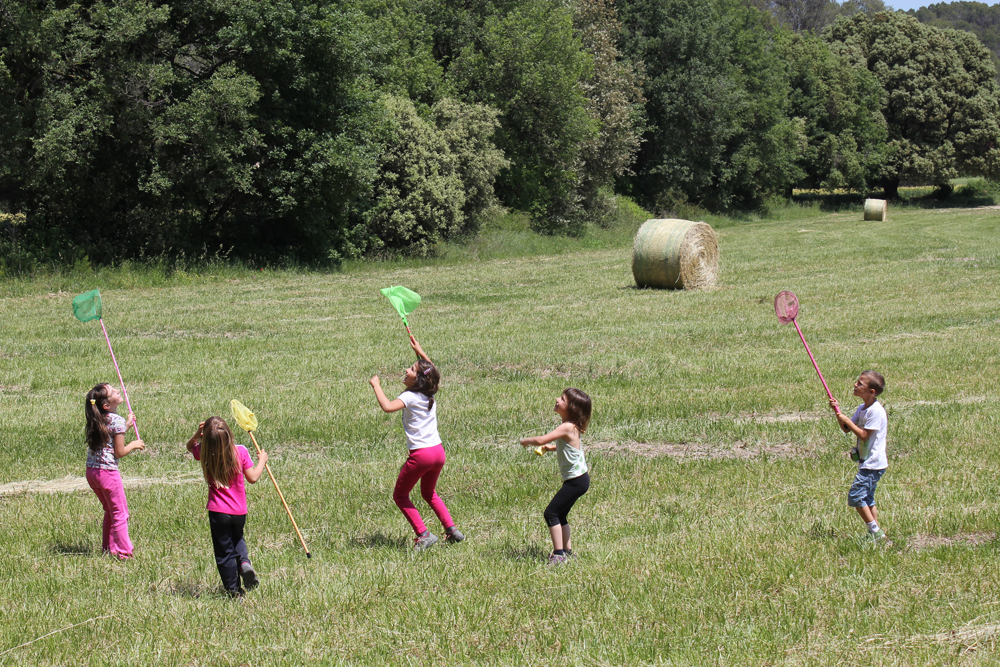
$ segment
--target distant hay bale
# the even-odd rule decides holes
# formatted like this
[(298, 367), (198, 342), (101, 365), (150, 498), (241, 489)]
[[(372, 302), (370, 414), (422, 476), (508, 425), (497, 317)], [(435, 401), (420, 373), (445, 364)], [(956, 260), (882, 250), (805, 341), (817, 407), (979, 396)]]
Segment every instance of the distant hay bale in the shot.
[(632, 270), (638, 287), (646, 287), (696, 289), (713, 286), (717, 280), (719, 259), (718, 242), (714, 231), (707, 223), (676, 219), (649, 219), (639, 228), (634, 241)]
[(866, 199), (864, 205), (864, 221), (885, 221), (887, 216), (887, 201), (879, 199)]

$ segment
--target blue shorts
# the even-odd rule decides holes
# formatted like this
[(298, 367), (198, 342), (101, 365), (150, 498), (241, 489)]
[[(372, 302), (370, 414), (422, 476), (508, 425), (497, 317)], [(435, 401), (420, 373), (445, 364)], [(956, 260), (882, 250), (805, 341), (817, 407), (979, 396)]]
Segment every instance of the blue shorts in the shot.
[(878, 470), (864, 469), (859, 469), (857, 474), (848, 494), (848, 506), (852, 507), (875, 506), (874, 496), (877, 484), (885, 472), (885, 469)]

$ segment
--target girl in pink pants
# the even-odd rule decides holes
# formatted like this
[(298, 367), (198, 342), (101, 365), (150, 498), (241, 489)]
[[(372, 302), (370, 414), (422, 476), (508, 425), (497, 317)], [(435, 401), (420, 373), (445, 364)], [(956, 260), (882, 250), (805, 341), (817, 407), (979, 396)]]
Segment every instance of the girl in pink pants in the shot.
[(400, 471), (393, 493), (393, 499), (411, 525), (416, 535), (414, 549), (421, 552), (438, 542), (438, 537), (428, 530), (415, 506), (409, 498), (410, 492), (419, 480), (422, 498), (429, 504), (444, 528), (447, 542), (456, 543), (465, 538), (457, 529), (444, 502), (436, 492), (436, 484), (446, 460), (444, 449), (437, 428), (436, 405), (433, 397), (438, 390), (441, 375), (411, 335), (410, 343), (419, 360), (404, 371), (403, 383), (406, 389), (397, 399), (390, 401), (382, 390), (378, 376), (372, 377), (370, 381), (382, 411), (389, 413), (403, 410), (403, 423), (410, 454)]
[(122, 481), (118, 468), (118, 460), (137, 449), (144, 449), (144, 443), (140, 439), (125, 445), (125, 433), (134, 423), (134, 415), (130, 413), (127, 421), (115, 412), (123, 400), (119, 390), (107, 384), (99, 384), (87, 393), (85, 403), (86, 425), (85, 429), (88, 451), (86, 476), (88, 483), (97, 496), (104, 510), (102, 530), (102, 550), (121, 559), (132, 558), (133, 546), (129, 537), (127, 523), (129, 514)]

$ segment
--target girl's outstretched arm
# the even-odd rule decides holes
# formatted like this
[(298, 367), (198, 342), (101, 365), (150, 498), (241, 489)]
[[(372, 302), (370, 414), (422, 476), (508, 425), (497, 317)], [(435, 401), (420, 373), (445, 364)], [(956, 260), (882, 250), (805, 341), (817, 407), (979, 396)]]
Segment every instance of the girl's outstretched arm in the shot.
[(145, 448), (144, 441), (140, 440), (136, 440), (126, 445), (124, 434), (116, 434), (113, 439), (114, 447), (115, 457), (120, 459), (123, 458), (136, 449), (142, 450)]
[(557, 447), (552, 443), (561, 438), (565, 440), (572, 433), (575, 428), (573, 424), (569, 422), (564, 422), (556, 428), (545, 435), (520, 439), (520, 444), (524, 447), (539, 447), (544, 451), (555, 451)]
[(391, 413), (404, 409), (405, 405), (401, 399), (389, 400), (382, 389), (378, 375), (371, 377), (370, 384), (375, 392), (380, 407), (384, 412)]
[(266, 451), (260, 450), (258, 457), (258, 461), (255, 466), (244, 470), (244, 475), (247, 481), (252, 484), (256, 483), (260, 478), (268, 460), (268, 456)]
[(430, 363), (433, 363), (429, 358), (424, 352), (421, 347), (418, 341), (411, 334), (410, 339), (410, 343), (412, 348), (418, 357)]

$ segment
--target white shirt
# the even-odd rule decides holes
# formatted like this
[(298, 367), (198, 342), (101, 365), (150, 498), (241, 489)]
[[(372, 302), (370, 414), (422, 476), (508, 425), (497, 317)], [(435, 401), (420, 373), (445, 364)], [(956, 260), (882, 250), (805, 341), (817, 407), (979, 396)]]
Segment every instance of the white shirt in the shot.
[(876, 400), (871, 406), (866, 409), (864, 404), (860, 405), (852, 416), (852, 421), (861, 428), (869, 432), (869, 438), (866, 442), (858, 438), (857, 443), (860, 458), (859, 469), (881, 470), (887, 468), (888, 464), (886, 452), (887, 416), (884, 407)]
[(403, 416), (403, 424), (409, 450), (414, 450), (443, 444), (438, 432), (436, 414), (437, 400), (428, 411), (429, 398), (423, 394), (410, 391), (405, 391), (397, 397), (404, 402)]

